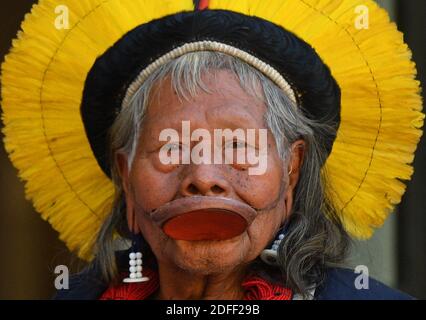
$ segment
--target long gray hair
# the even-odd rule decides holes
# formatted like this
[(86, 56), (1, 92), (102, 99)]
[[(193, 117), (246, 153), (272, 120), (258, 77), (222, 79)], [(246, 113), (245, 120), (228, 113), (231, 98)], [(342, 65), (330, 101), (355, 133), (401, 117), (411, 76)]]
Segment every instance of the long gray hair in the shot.
[[(268, 266), (257, 259), (253, 263), (253, 267), (262, 270), (266, 275), (271, 275), (278, 270), (282, 284), (290, 288), (296, 293), (306, 295), (311, 286), (319, 286), (324, 280), (327, 267), (342, 264), (349, 248), (350, 239), (341, 222), (326, 193), (327, 174), (322, 166), (326, 157), (326, 150), (317, 142), (314, 132), (325, 133), (335, 130), (329, 123), (321, 123), (308, 119), (301, 111), (271, 80), (249, 65), (234, 57), (216, 52), (207, 51), (186, 54), (164, 65), (155, 71), (135, 94), (129, 107), (121, 111), (110, 130), (110, 155), (112, 167), (112, 178), (115, 188), (115, 201), (111, 212), (100, 230), (95, 247), (96, 258), (94, 262), (101, 268), (105, 281), (115, 281), (117, 277), (117, 269), (114, 253), (114, 240), (118, 234), (121, 238), (130, 238), (127, 226), (125, 204), (121, 180), (117, 170), (115, 155), (119, 152), (127, 154), (130, 168), (132, 163), (141, 131), (142, 122), (153, 86), (169, 76), (173, 87), (181, 99), (189, 99), (197, 95), (198, 90), (210, 91), (202, 80), (203, 74), (221, 70), (227, 70), (233, 73), (244, 90), (264, 102), (267, 107), (265, 121), (275, 138), (279, 153), (285, 165), (289, 159), (291, 144), (298, 139), (303, 139), (307, 145), (298, 183), (295, 190), (295, 196), (286, 234), (278, 249), (278, 269)], [(153, 254), (146, 245), (144, 254)], [(272, 240), (277, 235), (270, 235)]]

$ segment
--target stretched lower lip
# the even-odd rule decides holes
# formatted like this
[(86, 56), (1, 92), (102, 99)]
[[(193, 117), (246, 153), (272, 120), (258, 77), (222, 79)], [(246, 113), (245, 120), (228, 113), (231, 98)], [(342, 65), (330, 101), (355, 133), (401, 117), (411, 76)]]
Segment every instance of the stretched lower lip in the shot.
[(150, 213), (152, 219), (168, 236), (177, 240), (199, 241), (200, 240), (224, 240), (233, 238), (243, 233), (253, 221), (257, 213), (251, 206), (239, 201), (222, 197), (193, 196), (191, 197), (181, 198), (170, 202)]

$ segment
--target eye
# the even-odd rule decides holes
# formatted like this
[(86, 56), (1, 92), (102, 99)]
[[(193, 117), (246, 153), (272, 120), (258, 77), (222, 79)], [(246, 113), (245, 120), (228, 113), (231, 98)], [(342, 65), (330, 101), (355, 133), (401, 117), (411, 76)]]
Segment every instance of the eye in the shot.
[(169, 143), (165, 145), (165, 149), (166, 148), (171, 151), (172, 150), (178, 150), (182, 148), (180, 147), (182, 147), (180, 143)]
[(244, 148), (247, 146), (245, 142), (246, 141), (234, 140), (232, 141), (230, 141), (225, 144), (225, 148), (231, 148), (235, 149)]
[(163, 145), (160, 149), (165, 150), (169, 151), (167, 152), (178, 151), (185, 151), (190, 147), (178, 141), (174, 142), (170, 142)]
[(179, 166), (182, 162), (182, 157), (185, 152), (185, 146), (178, 141), (172, 141), (167, 143), (166, 143), (153, 155), (153, 159), (154, 167), (158, 169), (159, 171), (164, 172), (170, 172)]

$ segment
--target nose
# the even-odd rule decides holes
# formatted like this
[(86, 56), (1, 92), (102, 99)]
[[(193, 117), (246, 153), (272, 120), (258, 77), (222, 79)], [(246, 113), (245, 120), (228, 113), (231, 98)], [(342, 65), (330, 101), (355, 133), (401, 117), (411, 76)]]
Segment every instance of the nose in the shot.
[(181, 186), (181, 194), (184, 196), (193, 196), (197, 195), (210, 196), (219, 196), (228, 197), (231, 192), (231, 188), (230, 184), (215, 165), (191, 165), (188, 171), (188, 175), (183, 179)]

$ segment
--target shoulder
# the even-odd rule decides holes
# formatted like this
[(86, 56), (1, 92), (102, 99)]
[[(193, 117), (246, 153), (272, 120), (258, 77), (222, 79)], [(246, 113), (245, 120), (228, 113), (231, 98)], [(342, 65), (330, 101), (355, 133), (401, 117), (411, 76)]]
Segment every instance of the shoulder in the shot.
[(68, 285), (68, 289), (58, 290), (53, 297), (54, 300), (94, 300), (98, 299), (107, 288), (107, 284), (104, 283), (100, 278), (98, 270), (91, 266), (89, 266), (79, 273), (70, 276)]
[(332, 268), (328, 269), (326, 278), (322, 286), (318, 287), (315, 295), (315, 299), (322, 300), (409, 300), (414, 298), (397, 290), (393, 289), (374, 279), (369, 277), (363, 279), (362, 284), (362, 288), (357, 289), (356, 283), (358, 283), (360, 275), (353, 270), (341, 268)]
[[(68, 289), (58, 290), (52, 298), (56, 300), (94, 300), (99, 299), (109, 286), (102, 278), (100, 269), (97, 263), (92, 262), (88, 266), (79, 273), (70, 276), (69, 281)], [(124, 271), (127, 267), (129, 250), (124, 250), (120, 251), (116, 251), (115, 255), (117, 266), (120, 271)]]

